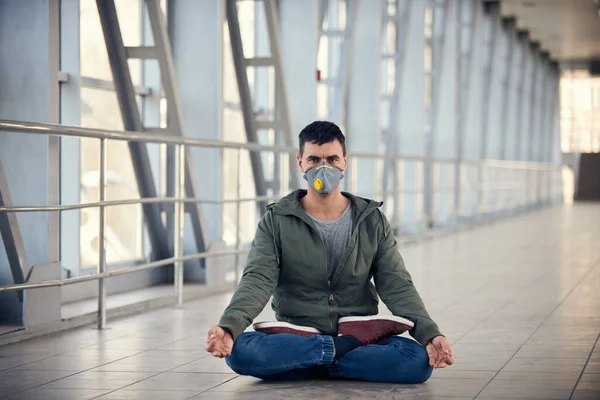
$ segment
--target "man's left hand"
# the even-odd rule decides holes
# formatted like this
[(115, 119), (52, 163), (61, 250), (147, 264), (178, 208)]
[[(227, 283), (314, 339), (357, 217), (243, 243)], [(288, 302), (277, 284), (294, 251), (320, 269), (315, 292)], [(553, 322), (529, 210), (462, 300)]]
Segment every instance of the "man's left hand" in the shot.
[(426, 348), (429, 358), (429, 364), (434, 368), (443, 368), (449, 365), (452, 365), (454, 361), (454, 355), (451, 346), (447, 340), (444, 336), (437, 336), (430, 341), (426, 346)]

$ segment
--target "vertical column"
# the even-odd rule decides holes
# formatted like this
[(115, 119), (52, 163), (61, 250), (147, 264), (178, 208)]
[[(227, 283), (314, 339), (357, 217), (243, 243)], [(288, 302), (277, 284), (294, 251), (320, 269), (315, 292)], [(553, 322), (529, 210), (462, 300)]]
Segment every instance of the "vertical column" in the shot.
[[(79, 126), (81, 118), (80, 103), (80, 49), (79, 20), (80, 4), (79, 0), (62, 0), (60, 7), (60, 69), (63, 74), (67, 74), (68, 79), (60, 85), (60, 123), (66, 125)], [(80, 202), (80, 138), (62, 137), (60, 154), (61, 160), (60, 186), (61, 204), (75, 204)], [(78, 274), (80, 262), (80, 211), (75, 211), (61, 213), (60, 219), (61, 225), (61, 264), (63, 268), (68, 270), (74, 275)]]
[[(167, 121), (161, 121), (161, 112), (160, 108), (161, 98), (161, 83), (160, 68), (157, 60), (151, 59), (146, 60), (141, 60), (141, 78), (142, 86), (149, 89), (148, 94), (141, 99), (141, 114), (142, 122), (144, 127), (165, 128)], [(172, 176), (174, 167), (173, 164), (174, 157), (172, 148), (164, 149), (166, 154), (168, 154), (166, 171), (161, 168), (161, 144), (147, 143), (147, 148), (154, 184), (157, 189), (157, 193), (161, 196), (173, 195), (174, 191), (172, 179), (170, 181), (167, 176)], [(154, 46), (154, 41), (149, 16), (144, 6), (141, 6), (141, 46)], [(173, 232), (174, 222), (172, 213), (167, 213), (167, 239), (169, 243), (169, 249), (173, 244)], [(152, 249), (148, 232), (145, 228), (143, 231), (143, 248), (145, 254), (151, 254)], [(167, 191), (167, 184), (171, 185)], [(161, 273), (163, 271), (154, 271)]]
[[(0, 2), (0, 52), (4, 61), (0, 63), (0, 81), (2, 85), (0, 92), (0, 119), (8, 119), (41, 122), (58, 122), (58, 26), (59, 4), (56, 0), (31, 2), (7, 1)], [(13, 203), (19, 205), (43, 205), (57, 202), (56, 182), (58, 167), (57, 139), (44, 136), (1, 133), (0, 138), (0, 155), (10, 190)], [(17, 215), (28, 260), (32, 264), (46, 264), (50, 258), (57, 259), (57, 242), (56, 217), (46, 213), (22, 213)], [(23, 321), (23, 308), (17, 292), (2, 292), (0, 296), (0, 321), (17, 324)], [(4, 246), (0, 246), (0, 285), (14, 284), (6, 256)], [(61, 302), (60, 291), (58, 296), (45, 298), (44, 302)], [(61, 278), (58, 269), (56, 276), (45, 276), (48, 280)], [(61, 315), (51, 315), (43, 318), (58, 320)], [(28, 324), (34, 325), (36, 320), (27, 320)], [(56, 236), (49, 238), (50, 232), (55, 232)]]
[[(398, 131), (396, 149), (397, 155), (422, 157), (425, 153), (424, 125), (424, 86), (425, 74), (424, 70), (425, 54), (425, 14), (426, 2), (413, 0), (407, 32), (408, 39), (405, 43), (404, 73), (400, 81), (399, 108), (402, 118), (397, 119)], [(401, 203), (402, 231), (406, 234), (415, 234), (423, 230), (423, 206), (421, 190), (422, 190), (422, 163), (411, 161), (406, 161), (397, 166), (397, 189), (403, 189), (400, 198)]]
[(503, 158), (509, 160), (514, 160), (518, 158), (517, 147), (518, 119), (519, 107), (519, 94), (521, 91), (521, 84), (523, 73), (521, 66), (523, 57), (522, 48), (518, 40), (516, 29), (514, 22), (506, 22), (509, 37), (512, 42), (511, 49), (511, 62), (507, 76), (507, 81), (508, 91), (506, 101), (506, 121), (504, 124), (505, 130), (504, 135)]
[[(540, 85), (540, 64), (538, 55), (539, 45), (536, 41), (529, 44), (532, 69), (530, 94), (527, 100), (529, 104), (528, 122), (527, 129), (525, 153), (525, 160), (529, 162), (535, 161), (535, 151), (536, 133), (538, 122), (537, 117), (539, 110), (538, 92)], [(527, 175), (527, 207), (535, 205), (536, 197), (536, 192), (538, 171), (528, 170)]]
[[(221, 139), (222, 129), (222, 115), (223, 99), (221, 82), (223, 78), (223, 35), (224, 3), (219, 0), (206, 0), (204, 1), (178, 1), (171, 4), (170, 30), (174, 61), (183, 116), (188, 136), (205, 139)], [(222, 199), (222, 176), (221, 153), (218, 149), (191, 148), (189, 150), (193, 164), (194, 175), (199, 197), (217, 201)], [(202, 206), (209, 242), (221, 238), (222, 207), (218, 205), (206, 205)], [(193, 234), (190, 224), (186, 219), (184, 248), (194, 247)]]
[[(466, 101), (466, 109), (464, 121), (464, 136), (463, 159), (467, 161), (479, 160), (482, 137), (481, 132), (482, 119), (486, 116), (482, 111), (483, 86), (487, 83), (484, 78), (484, 70), (482, 66), (485, 59), (484, 53), (486, 22), (483, 10), (483, 3), (477, 0), (470, 1), (473, 11), (473, 21), (472, 32), (473, 40), (472, 47), (471, 64), (466, 72), (468, 77), (470, 94)], [(478, 202), (477, 182), (477, 166), (467, 165), (464, 168), (464, 181), (461, 199), (461, 208), (466, 218), (471, 218), (475, 215)]]
[[(459, 88), (459, 81), (457, 81), (457, 68), (456, 57), (460, 55), (461, 50), (457, 39), (456, 30), (460, 29), (459, 22), (459, 3), (455, 1), (445, 1), (442, 7), (436, 7), (434, 14), (434, 52), (433, 69), (432, 73), (433, 95), (431, 110), (431, 132), (430, 137), (431, 153), (434, 158), (453, 159), (457, 158), (456, 121), (458, 117), (456, 92)], [(431, 187), (434, 191), (432, 195), (433, 203), (431, 207), (432, 212), (431, 221), (435, 226), (444, 226), (453, 222), (454, 183), (455, 165), (445, 162), (433, 162), (432, 167), (432, 177), (433, 181)]]
[[(358, 8), (354, 31), (353, 48), (351, 59), (351, 73), (349, 86), (347, 139), (349, 152), (365, 152), (374, 153), (378, 151), (380, 135), (380, 64), (381, 26), (383, 13), (381, 1), (367, 3), (361, 2)], [(357, 183), (356, 188), (357, 194), (368, 197), (376, 197), (378, 184), (381, 177), (377, 176), (375, 160), (360, 159), (351, 161), (347, 178)]]
[[(499, 41), (497, 36), (499, 23), (499, 4), (495, 2), (484, 4), (485, 15), (484, 20), (485, 31), (484, 35), (483, 78), (481, 100), (481, 110), (482, 114), (480, 135), (481, 135), (479, 154), (479, 159), (484, 160), (490, 157), (489, 142), (494, 143), (490, 139), (493, 131), (491, 128), (496, 121), (497, 116), (493, 108), (494, 104), (493, 97), (495, 85), (494, 79), (497, 73), (497, 67), (495, 64)], [(477, 171), (478, 208), (477, 213), (480, 216), (484, 216), (489, 213), (491, 206), (493, 202), (492, 197), (493, 191), (490, 190), (491, 178), (492, 171), (487, 167), (479, 167)]]
[(506, 38), (506, 50), (505, 65), (502, 84), (503, 90), (501, 112), (500, 138), (501, 142), (500, 147), (500, 159), (505, 159), (509, 158), (507, 148), (508, 137), (512, 134), (509, 131), (512, 125), (513, 114), (510, 105), (513, 99), (514, 87), (512, 83), (514, 74), (515, 44), (515, 37), (514, 37), (516, 22), (515, 18), (506, 18), (502, 20), (503, 32)]
[(288, 99), (294, 136), (298, 134), (302, 128), (316, 119), (316, 79), (317, 51), (319, 27), (319, 0), (281, 0), (279, 6), (282, 59), (288, 94)]
[(529, 131), (531, 107), (531, 95), (533, 88), (533, 84), (534, 64), (528, 39), (523, 42), (524, 50), (525, 68), (523, 71), (523, 89), (522, 98), (520, 102), (521, 106), (521, 110), (519, 144), (519, 160), (526, 161), (528, 158), (530, 132)]
[[(551, 71), (552, 103), (550, 115), (550, 124), (548, 133), (550, 137), (548, 148), (549, 160), (555, 167), (559, 167), (562, 163), (562, 154), (560, 138), (560, 97), (559, 99), (560, 68), (558, 62), (553, 62), (552, 65)], [(553, 185), (552, 199), (553, 203), (558, 203), (562, 202), (562, 181), (559, 171), (552, 179)]]

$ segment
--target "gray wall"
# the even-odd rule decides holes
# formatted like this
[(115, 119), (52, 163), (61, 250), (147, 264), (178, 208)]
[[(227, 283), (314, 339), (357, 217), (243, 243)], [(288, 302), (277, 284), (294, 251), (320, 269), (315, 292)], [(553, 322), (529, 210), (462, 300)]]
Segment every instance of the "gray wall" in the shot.
[[(55, 93), (49, 82), (49, 76), (58, 65), (51, 65), (50, 49), (53, 43), (49, 38), (51, 8), (53, 1), (43, 0), (20, 1), (16, 0), (2, 0), (0, 6), (0, 118), (5, 119), (44, 122), (55, 120), (54, 105), (50, 104), (50, 95)], [(42, 136), (15, 134), (0, 131), (0, 158), (4, 167), (11, 192), (13, 203), (19, 205), (41, 205), (48, 204), (48, 176), (49, 150), (53, 140)], [(20, 213), (18, 219), (30, 265), (48, 262), (50, 248), (48, 239), (49, 217), (46, 213)], [(20, 322), (23, 313), (16, 292), (0, 293), (0, 322)], [(0, 285), (14, 283), (9, 267), (3, 244), (0, 248)], [(54, 104), (59, 99), (53, 98)]]

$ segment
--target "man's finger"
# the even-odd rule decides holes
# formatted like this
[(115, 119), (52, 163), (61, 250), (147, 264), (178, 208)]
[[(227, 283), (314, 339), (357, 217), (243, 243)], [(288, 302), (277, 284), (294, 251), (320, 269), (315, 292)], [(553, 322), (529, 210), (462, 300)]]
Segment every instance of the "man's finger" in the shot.
[(447, 366), (446, 362), (442, 361), (438, 366), (438, 368), (445, 368)]

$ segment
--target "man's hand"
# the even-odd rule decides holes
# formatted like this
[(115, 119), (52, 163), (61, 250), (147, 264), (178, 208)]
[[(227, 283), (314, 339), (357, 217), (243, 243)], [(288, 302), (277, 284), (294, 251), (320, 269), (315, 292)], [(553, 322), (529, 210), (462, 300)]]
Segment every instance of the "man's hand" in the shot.
[(443, 336), (437, 336), (430, 341), (426, 346), (426, 349), (429, 356), (429, 364), (434, 368), (443, 368), (449, 365), (452, 365), (454, 361), (454, 357), (452, 349), (447, 339)]
[(210, 353), (215, 357), (221, 358), (230, 356), (233, 346), (233, 339), (230, 333), (229, 333), (220, 327), (214, 326), (209, 330), (205, 345), (206, 351)]

